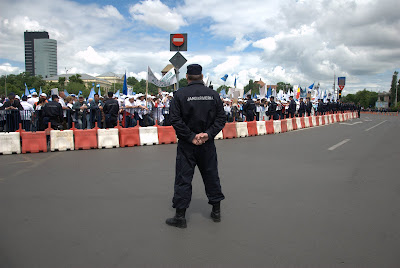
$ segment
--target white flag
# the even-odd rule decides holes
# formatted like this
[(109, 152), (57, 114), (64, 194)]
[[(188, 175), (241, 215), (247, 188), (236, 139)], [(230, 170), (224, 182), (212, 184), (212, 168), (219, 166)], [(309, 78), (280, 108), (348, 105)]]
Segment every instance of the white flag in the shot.
[(159, 80), (154, 74), (150, 68), (149, 66), (148, 69), (148, 82), (149, 82), (159, 87), (167, 87), (173, 85), (175, 82), (176, 84), (176, 76), (174, 72), (174, 68), (173, 68), (169, 71)]

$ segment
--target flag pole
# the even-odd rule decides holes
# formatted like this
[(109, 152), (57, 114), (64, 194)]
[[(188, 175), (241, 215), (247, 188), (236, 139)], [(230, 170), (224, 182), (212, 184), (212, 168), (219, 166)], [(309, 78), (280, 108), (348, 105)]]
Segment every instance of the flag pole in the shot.
[(145, 95), (146, 103), (146, 109), (148, 104), (147, 98), (148, 99), (147, 95), (148, 97), (148, 74), (147, 72), (146, 86), (146, 94), (145, 92), (146, 96)]

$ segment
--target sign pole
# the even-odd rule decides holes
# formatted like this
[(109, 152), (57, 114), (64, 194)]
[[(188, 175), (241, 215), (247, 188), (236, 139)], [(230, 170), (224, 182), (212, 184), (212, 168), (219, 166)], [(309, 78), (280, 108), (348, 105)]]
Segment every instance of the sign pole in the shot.
[(177, 91), (179, 88), (179, 69), (176, 69), (175, 67), (176, 72), (177, 86), (176, 85), (177, 89), (176, 87)]
[(148, 76), (147, 74), (146, 85), (146, 90), (145, 94), (146, 94), (145, 98), (146, 102), (146, 107), (147, 109), (148, 102), (147, 98), (148, 99), (147, 95), (148, 97)]

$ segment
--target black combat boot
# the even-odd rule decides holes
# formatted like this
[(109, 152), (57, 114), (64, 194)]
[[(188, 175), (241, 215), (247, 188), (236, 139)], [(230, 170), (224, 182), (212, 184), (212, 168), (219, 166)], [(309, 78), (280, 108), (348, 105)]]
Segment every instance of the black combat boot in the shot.
[(220, 222), (221, 220), (221, 219), (220, 202), (213, 204), (211, 215), (211, 219), (212, 218), (214, 222)]
[(166, 220), (166, 224), (172, 226), (180, 228), (186, 228), (187, 226), (185, 216), (186, 209), (176, 209), (176, 213), (174, 217), (173, 218), (169, 218)]

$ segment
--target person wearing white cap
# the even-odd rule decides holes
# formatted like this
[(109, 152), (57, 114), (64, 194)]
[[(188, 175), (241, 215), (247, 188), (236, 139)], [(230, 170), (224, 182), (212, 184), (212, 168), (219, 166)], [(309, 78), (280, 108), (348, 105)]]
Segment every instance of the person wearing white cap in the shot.
[(133, 95), (129, 95), (127, 99), (125, 101), (125, 126), (126, 128), (130, 127), (134, 127), (137, 125), (137, 121), (135, 118), (135, 110), (137, 107), (135, 103), (135, 96)]
[(148, 111), (148, 107), (147, 109), (146, 104), (145, 95), (141, 93), (140, 93), (138, 94), (137, 95), (137, 101), (136, 99), (135, 105), (138, 109), (137, 111), (139, 119), (139, 122), (140, 126), (145, 127), (144, 117), (147, 113)]

